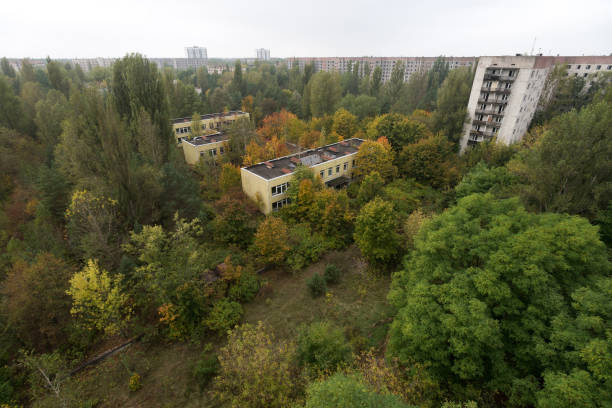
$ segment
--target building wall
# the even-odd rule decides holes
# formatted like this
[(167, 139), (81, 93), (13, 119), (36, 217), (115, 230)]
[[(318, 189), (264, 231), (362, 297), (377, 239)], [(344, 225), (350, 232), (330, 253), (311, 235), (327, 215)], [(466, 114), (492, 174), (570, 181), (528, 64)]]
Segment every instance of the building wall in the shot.
[[(200, 158), (204, 155), (210, 154), (209, 151), (216, 149), (217, 155), (223, 155), (227, 149), (227, 141), (222, 141), (200, 145), (196, 145), (189, 142), (185, 141), (182, 145), (184, 155), (186, 163), (193, 165), (197, 164)], [(221, 148), (225, 151), (221, 154)]]
[[(272, 212), (272, 203), (285, 199), (287, 197), (286, 193), (276, 195), (272, 196), (272, 187), (280, 185), (287, 182), (291, 182), (293, 178), (293, 173), (276, 177), (268, 180), (250, 171), (245, 168), (241, 168), (241, 180), (243, 192), (251, 199), (255, 202), (261, 199), (261, 205), (260, 209), (264, 214), (268, 214)], [(344, 176), (350, 179), (352, 176), (354, 167), (353, 162), (357, 153), (353, 153), (315, 165), (311, 167), (316, 177), (320, 177), (320, 172), (324, 171), (323, 183), (330, 181), (339, 177)], [(328, 176), (328, 170), (332, 168), (332, 175)], [(347, 163), (347, 169), (344, 171), (344, 163)], [(339, 171), (335, 172), (338, 165)]]
[[(202, 131), (207, 131), (212, 129), (219, 130), (222, 126), (232, 124), (230, 123), (242, 118), (250, 118), (249, 113), (245, 112), (235, 112), (237, 113), (232, 113), (222, 116), (217, 116), (210, 118), (201, 119), (202, 125)], [(184, 122), (173, 123), (172, 126), (173, 133), (177, 141), (177, 144), (180, 144), (184, 138), (190, 138), (192, 134), (191, 127), (191, 118), (185, 118)]]

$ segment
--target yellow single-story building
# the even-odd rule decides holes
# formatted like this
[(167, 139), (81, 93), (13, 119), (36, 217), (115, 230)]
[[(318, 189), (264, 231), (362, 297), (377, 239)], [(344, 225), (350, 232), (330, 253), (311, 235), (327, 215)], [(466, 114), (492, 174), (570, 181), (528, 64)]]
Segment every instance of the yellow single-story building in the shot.
[[(202, 134), (213, 132), (217, 132), (223, 128), (230, 125), (236, 120), (244, 118), (248, 119), (250, 118), (249, 113), (240, 111), (229, 111), (231, 112), (216, 113), (201, 115)], [(192, 138), (192, 129), (191, 125), (192, 121), (192, 117), (188, 117), (184, 118), (172, 119), (172, 127), (176, 140), (179, 145), (185, 140)]]
[(315, 174), (319, 176), (326, 186), (338, 188), (349, 183), (352, 178), (353, 170), (356, 166), (355, 157), (363, 140), (358, 138), (347, 139), (347, 140), (264, 162), (241, 168), (241, 177), (242, 189), (247, 196), (256, 202), (260, 203), (260, 210), (266, 214), (278, 210), (289, 203), (286, 192), (293, 177), (293, 172), (298, 165), (302, 165), (312, 168)]
[(185, 160), (188, 164), (193, 165), (197, 164), (201, 157), (205, 157), (209, 156), (215, 158), (219, 155), (225, 154), (227, 148), (227, 141), (229, 140), (229, 136), (221, 132), (217, 132), (212, 134), (196, 137), (192, 139), (185, 139), (182, 144)]

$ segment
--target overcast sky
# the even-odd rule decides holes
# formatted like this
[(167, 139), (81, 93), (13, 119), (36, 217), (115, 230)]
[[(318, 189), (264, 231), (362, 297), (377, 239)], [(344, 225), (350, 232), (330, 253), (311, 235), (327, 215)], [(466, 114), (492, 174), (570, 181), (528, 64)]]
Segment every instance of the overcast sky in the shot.
[(4, 0), (0, 8), (0, 56), (17, 57), (118, 57), (130, 52), (138, 52), (151, 57), (184, 57), (184, 46), (197, 45), (207, 47), (209, 58), (252, 57), (256, 47), (270, 48), (272, 57), (311, 56), (426, 56), (449, 55), (459, 56), (502, 55), (530, 51), (535, 37), (535, 52), (554, 55), (599, 55), (612, 53), (612, 0), (547, 1), (539, 0), (472, 1), (464, 0), (380, 0), (376, 1), (356, 0), (215, 0), (106, 0), (100, 1), (78, 0)]

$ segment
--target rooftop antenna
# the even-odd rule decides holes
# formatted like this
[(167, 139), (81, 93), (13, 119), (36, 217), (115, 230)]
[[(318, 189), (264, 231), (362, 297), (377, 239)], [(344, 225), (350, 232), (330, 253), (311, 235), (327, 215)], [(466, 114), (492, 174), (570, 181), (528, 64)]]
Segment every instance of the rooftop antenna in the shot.
[(530, 54), (531, 55), (533, 56), (536, 42), (537, 37), (534, 37)]

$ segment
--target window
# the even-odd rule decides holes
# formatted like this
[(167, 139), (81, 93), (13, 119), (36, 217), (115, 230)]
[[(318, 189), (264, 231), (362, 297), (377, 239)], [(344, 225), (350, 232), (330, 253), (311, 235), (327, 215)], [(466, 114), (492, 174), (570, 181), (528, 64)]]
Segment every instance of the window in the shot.
[(601, 65), (597, 65), (596, 69), (599, 70), (601, 69)]
[(288, 198), (284, 198), (280, 200), (272, 203), (272, 210), (275, 212), (287, 205), (290, 204), (290, 199)]
[(568, 70), (571, 69), (572, 66), (571, 65), (567, 65), (567, 68)]
[(178, 128), (174, 130), (177, 132), (175, 133), (179, 134), (180, 133), (180, 129)]
[(348, 167), (348, 162), (345, 162), (343, 166), (343, 170), (344, 170), (346, 171)]
[(577, 69), (580, 69), (581, 67), (581, 65), (577, 65)]
[(339, 173), (340, 171), (340, 165), (337, 165), (336, 168), (336, 173)]
[(219, 149), (219, 154), (224, 154), (224, 148), (222, 145)]
[(290, 183), (286, 182), (279, 185), (275, 186), (274, 185), (271, 189), (272, 196), (279, 195), (285, 193), (288, 188), (289, 184)]
[(591, 66), (592, 65), (587, 65), (586, 68), (586, 70), (590, 70)]
[(502, 100), (508, 100), (508, 96), (509, 95), (506, 94), (502, 95)]
[(584, 77), (586, 78), (588, 74), (586, 73), (584, 73), (583, 76)]
[(332, 174), (332, 168), (330, 168), (332, 167), (328, 168), (328, 176), (331, 176)]
[(324, 170), (321, 170), (320, 173), (321, 180), (322, 179), (324, 178)]
[(513, 84), (509, 82), (505, 84), (505, 89), (510, 89), (512, 85)]
[(210, 156), (214, 156), (213, 157), (217, 155), (217, 151), (216, 148), (214, 148), (210, 150), (209, 151)]
[(352, 162), (352, 167), (355, 167), (356, 166), (356, 162), (354, 159)]

